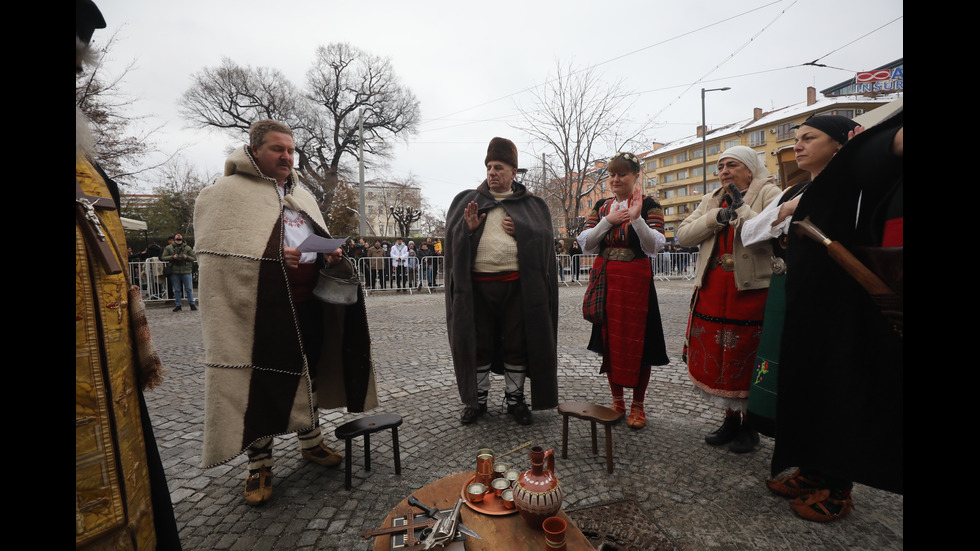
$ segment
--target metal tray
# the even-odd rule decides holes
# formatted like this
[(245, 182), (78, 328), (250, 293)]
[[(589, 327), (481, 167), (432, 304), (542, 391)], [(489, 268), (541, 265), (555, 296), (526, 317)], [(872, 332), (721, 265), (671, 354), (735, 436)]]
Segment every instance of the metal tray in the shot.
[(503, 516), (517, 513), (517, 509), (507, 509), (504, 507), (503, 500), (493, 495), (492, 491), (484, 497), (484, 501), (477, 503), (471, 502), (466, 494), (466, 488), (475, 481), (476, 477), (474, 474), (461, 488), (461, 497), (466, 501), (466, 505), (475, 511), (484, 514), (496, 516)]

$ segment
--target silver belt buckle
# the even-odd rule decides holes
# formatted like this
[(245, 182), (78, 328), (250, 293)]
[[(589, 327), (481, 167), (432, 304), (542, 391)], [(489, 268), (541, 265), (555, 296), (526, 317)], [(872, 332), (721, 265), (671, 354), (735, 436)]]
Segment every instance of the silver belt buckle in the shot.
[(733, 254), (722, 254), (720, 261), (720, 265), (724, 271), (733, 272), (735, 268), (735, 262)]
[(609, 260), (625, 262), (631, 262), (635, 257), (633, 250), (625, 248), (610, 248), (605, 251), (606, 253), (605, 257)]
[(772, 257), (771, 262), (771, 269), (772, 273), (777, 275), (781, 275), (785, 273), (787, 268), (786, 263), (784, 259), (780, 257)]

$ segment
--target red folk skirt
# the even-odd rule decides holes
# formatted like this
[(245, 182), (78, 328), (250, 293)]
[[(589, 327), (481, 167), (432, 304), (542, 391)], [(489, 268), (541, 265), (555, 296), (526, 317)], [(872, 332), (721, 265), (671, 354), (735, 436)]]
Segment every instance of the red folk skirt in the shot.
[[(755, 366), (756, 354), (762, 332), (762, 325), (768, 289), (740, 291), (736, 288), (734, 271), (726, 271), (719, 261), (706, 275), (704, 283), (698, 290), (689, 326), (687, 355), (690, 378), (695, 385), (707, 393), (724, 398), (748, 399), (752, 374)], [(716, 249), (712, 254), (718, 259), (725, 254), (731, 254), (732, 239), (719, 237)]]
[(602, 326), (603, 347), (604, 351), (601, 372), (606, 372), (610, 381), (620, 386), (637, 387), (639, 374), (643, 361), (652, 273), (649, 257), (642, 256), (630, 262), (612, 261), (597, 256), (593, 270), (599, 269), (605, 262), (606, 292), (606, 322)]

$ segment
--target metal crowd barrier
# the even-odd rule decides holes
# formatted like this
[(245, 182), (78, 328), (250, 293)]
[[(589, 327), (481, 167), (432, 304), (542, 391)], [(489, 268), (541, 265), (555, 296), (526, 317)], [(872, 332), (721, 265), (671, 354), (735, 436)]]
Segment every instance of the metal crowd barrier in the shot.
[[(403, 289), (411, 293), (425, 291), (431, 293), (433, 289), (444, 288), (444, 258), (440, 256), (419, 258), (409, 258), (405, 267), (398, 271), (391, 257), (375, 258), (365, 257), (358, 259), (356, 263), (365, 294), (369, 294), (374, 291)], [(167, 276), (163, 274), (164, 263), (155, 258), (142, 262), (129, 262), (130, 284), (139, 285), (144, 302), (165, 302), (173, 299), (168, 294)]]
[(655, 278), (660, 280), (677, 279), (681, 279), (690, 280), (694, 278), (698, 254), (697, 252), (689, 253), (671, 253), (661, 252), (652, 260), (652, 264)]
[[(359, 258), (356, 263), (365, 294), (369, 296), (371, 292), (403, 289), (411, 293), (425, 291), (429, 293), (444, 288), (445, 282), (444, 256), (431, 256), (419, 259), (409, 258), (408, 265), (399, 270), (394, 265), (391, 257)], [(150, 259), (144, 262), (129, 262), (131, 283), (140, 287), (144, 302), (163, 302), (169, 300), (167, 278), (163, 273), (164, 263), (156, 259)], [(654, 276), (657, 280), (680, 279), (691, 280), (694, 276), (698, 253), (661, 253), (651, 260)], [(595, 255), (591, 254), (563, 255), (556, 256), (559, 283), (566, 286), (588, 284)]]
[(162, 302), (171, 300), (168, 294), (167, 276), (163, 272), (165, 264), (154, 257), (142, 262), (130, 262), (129, 265), (131, 285), (138, 285), (144, 302)]
[(396, 266), (392, 257), (363, 257), (357, 260), (358, 273), (366, 296), (373, 292), (391, 290), (406, 290), (412, 293), (424, 290), (431, 293), (433, 289), (444, 287), (444, 258), (440, 256), (431, 256), (420, 258), (409, 257), (405, 266)]
[(584, 254), (573, 255), (561, 254), (556, 257), (557, 261), (558, 275), (559, 283), (568, 286), (575, 284), (580, 285), (587, 284), (589, 279), (592, 263), (596, 255), (582, 255)]
[[(651, 259), (651, 265), (655, 279), (662, 280), (677, 279), (693, 280), (698, 253), (669, 253), (663, 252)], [(580, 285), (587, 284), (590, 278), (592, 265), (597, 255), (591, 254), (579, 254), (577, 255), (558, 255), (557, 259), (559, 279), (559, 283), (568, 286), (575, 284)]]
[[(397, 284), (398, 272), (392, 264), (392, 257), (362, 258), (358, 260), (358, 269), (365, 294), (378, 291), (405, 289), (412, 293), (444, 288), (444, 257), (440, 256), (422, 257), (416, 266), (407, 266), (403, 272), (404, 282), (400, 288)], [(650, 260), (655, 278), (659, 280), (678, 279), (692, 280), (694, 275), (697, 258), (697, 253), (667, 253), (663, 252)], [(570, 255), (564, 254), (556, 257), (559, 283), (566, 286), (588, 284), (593, 263), (597, 255), (591, 254)]]

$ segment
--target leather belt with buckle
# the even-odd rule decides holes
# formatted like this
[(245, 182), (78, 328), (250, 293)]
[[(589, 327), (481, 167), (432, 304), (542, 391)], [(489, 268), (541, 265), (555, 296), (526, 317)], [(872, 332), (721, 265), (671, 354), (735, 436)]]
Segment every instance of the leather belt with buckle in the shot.
[(784, 258), (778, 257), (772, 257), (771, 268), (772, 273), (777, 275), (781, 275), (785, 273), (787, 266)]
[(633, 250), (628, 248), (608, 248), (601, 252), (601, 255), (604, 259), (613, 261), (630, 262), (635, 259), (635, 254)]
[(719, 266), (724, 270), (730, 272), (734, 271), (735, 265), (734, 256), (731, 254), (723, 254), (720, 259), (717, 257), (712, 256), (709, 261), (708, 270), (711, 270)]

